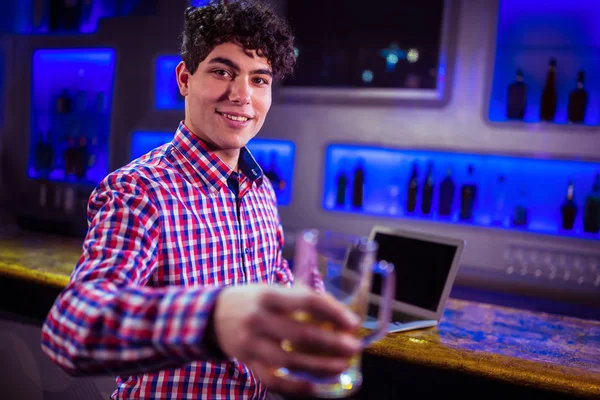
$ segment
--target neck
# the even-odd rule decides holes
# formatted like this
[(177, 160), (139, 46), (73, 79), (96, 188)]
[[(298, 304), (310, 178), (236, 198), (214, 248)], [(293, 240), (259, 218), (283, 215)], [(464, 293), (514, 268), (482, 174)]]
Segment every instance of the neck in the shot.
[(234, 171), (238, 172), (239, 168), (239, 161), (240, 149), (223, 149), (219, 148), (216, 144), (212, 142), (204, 135), (193, 126), (190, 121), (186, 118), (184, 121), (184, 123), (189, 130), (196, 136), (205, 143), (206, 143), (210, 150)]

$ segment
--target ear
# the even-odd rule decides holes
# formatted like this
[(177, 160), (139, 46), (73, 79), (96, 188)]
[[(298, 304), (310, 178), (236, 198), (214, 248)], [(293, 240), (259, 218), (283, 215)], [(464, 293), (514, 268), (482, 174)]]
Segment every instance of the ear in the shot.
[(188, 86), (190, 74), (186, 67), (184, 62), (182, 61), (176, 66), (176, 78), (180, 93), (183, 96), (187, 96), (189, 92), (189, 88)]

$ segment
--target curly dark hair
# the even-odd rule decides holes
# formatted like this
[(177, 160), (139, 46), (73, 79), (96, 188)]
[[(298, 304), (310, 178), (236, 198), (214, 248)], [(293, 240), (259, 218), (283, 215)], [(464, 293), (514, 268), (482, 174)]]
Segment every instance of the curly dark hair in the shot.
[(270, 62), (275, 78), (281, 79), (292, 73), (296, 60), (294, 52), (294, 38), (290, 27), (287, 22), (266, 5), (253, 0), (241, 0), (235, 1), (220, 0), (214, 1), (203, 7), (187, 7), (184, 16), (184, 26), (182, 34), (181, 57), (190, 73), (194, 74), (200, 64), (217, 45), (228, 42), (235, 42), (247, 49), (256, 51), (259, 56), (263, 56)]

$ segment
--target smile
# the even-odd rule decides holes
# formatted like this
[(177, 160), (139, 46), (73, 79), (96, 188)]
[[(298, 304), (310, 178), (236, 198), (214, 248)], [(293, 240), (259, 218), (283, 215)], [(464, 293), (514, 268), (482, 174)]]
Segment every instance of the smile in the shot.
[(241, 122), (245, 122), (249, 120), (249, 118), (242, 116), (237, 116), (224, 113), (216, 112), (219, 114), (233, 121)]

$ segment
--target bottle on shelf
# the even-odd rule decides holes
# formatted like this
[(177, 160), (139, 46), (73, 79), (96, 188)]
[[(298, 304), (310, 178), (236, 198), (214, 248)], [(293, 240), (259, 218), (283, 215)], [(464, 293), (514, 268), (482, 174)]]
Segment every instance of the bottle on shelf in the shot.
[(523, 73), (521, 69), (517, 69), (515, 80), (509, 85), (507, 93), (507, 109), (506, 111), (508, 119), (523, 120), (524, 118), (526, 107), (526, 102), (527, 88), (524, 82)]
[(352, 207), (356, 209), (362, 208), (363, 204), (364, 189), (365, 179), (364, 159), (359, 159), (354, 171), (353, 176), (352, 199)]
[(571, 179), (568, 184), (567, 190), (567, 194), (565, 202), (561, 205), (561, 225), (562, 229), (567, 230), (571, 230), (573, 229), (578, 209), (576, 204), (574, 200), (574, 184)]
[(506, 216), (506, 177), (502, 174), (498, 176), (496, 188), (494, 192), (494, 205), (491, 220), (492, 224), (498, 226), (504, 225), (504, 221)]
[(577, 76), (576, 88), (570, 93), (568, 105), (568, 121), (571, 123), (584, 123), (588, 101), (588, 93), (584, 86), (585, 74), (583, 70), (579, 70)]
[(468, 173), (467, 182), (461, 186), (461, 190), (460, 194), (461, 198), (460, 207), (460, 214), (459, 216), (461, 220), (471, 220), (473, 217), (473, 213), (475, 205), (477, 194), (477, 186), (474, 180), (474, 166), (471, 164), (469, 164), (467, 170)]
[(540, 121), (554, 121), (556, 112), (557, 100), (556, 77), (556, 58), (550, 58), (545, 82), (541, 98), (540, 107)]
[(584, 209), (584, 231), (587, 233), (596, 233), (600, 232), (600, 173), (595, 174), (595, 180), (591, 191), (586, 198)]
[(40, 177), (46, 179), (48, 178), (51, 172), (54, 165), (54, 151), (53, 146), (49, 139), (49, 135), (46, 133), (41, 133), (37, 143), (35, 147), (33, 163), (34, 164), (34, 168)]
[(450, 216), (452, 212), (453, 205), (454, 199), (455, 185), (451, 176), (451, 170), (449, 167), (447, 170), (446, 177), (442, 181), (440, 185), (440, 193), (438, 207), (438, 214), (441, 216)]
[(71, 96), (67, 88), (63, 88), (57, 98), (56, 107), (56, 112), (59, 114), (69, 114), (72, 110), (72, 101)]
[(526, 195), (526, 191), (522, 188), (519, 193), (519, 197), (515, 206), (512, 219), (512, 225), (518, 227), (526, 227), (528, 222), (528, 210), (526, 204), (527, 204)]
[(84, 88), (85, 84), (84, 83), (85, 70), (81, 67), (78, 71), (77, 89), (75, 93), (75, 106), (76, 112), (81, 113), (86, 111), (87, 107), (87, 92)]
[(284, 179), (280, 175), (278, 172), (277, 154), (276, 151), (270, 151), (269, 164), (266, 170), (264, 170), (264, 173), (271, 182), (276, 193), (279, 194), (284, 190), (286, 183)]
[(418, 166), (416, 162), (414, 162), (412, 168), (410, 177), (408, 182), (407, 199), (407, 212), (411, 213), (415, 211), (417, 201), (418, 189)]
[(433, 166), (433, 162), (429, 162), (425, 180), (423, 185), (423, 189), (421, 207), (421, 212), (425, 215), (430, 214), (431, 210), (434, 191)]
[(87, 143), (87, 138), (84, 136), (80, 136), (78, 140), (78, 145), (73, 152), (74, 156), (74, 164), (73, 169), (75, 177), (79, 180), (83, 180), (86, 176), (87, 171), (89, 163), (89, 153)]
[(346, 193), (348, 185), (348, 178), (344, 170), (341, 169), (338, 173), (336, 180), (336, 207), (341, 208), (345, 207), (346, 199)]
[(77, 164), (77, 149), (75, 146), (75, 137), (70, 135), (67, 139), (67, 146), (64, 152), (64, 168), (65, 180), (68, 180), (74, 178), (76, 172)]

